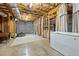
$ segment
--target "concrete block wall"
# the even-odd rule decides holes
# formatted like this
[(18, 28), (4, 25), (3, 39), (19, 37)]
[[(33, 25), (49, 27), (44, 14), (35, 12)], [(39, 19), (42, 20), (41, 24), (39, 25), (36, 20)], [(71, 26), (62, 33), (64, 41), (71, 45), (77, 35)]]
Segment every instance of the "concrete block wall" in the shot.
[(17, 29), (17, 33), (22, 33), (20, 32), (28, 34), (33, 34), (34, 32), (34, 23), (33, 22), (29, 22), (17, 21), (16, 24)]

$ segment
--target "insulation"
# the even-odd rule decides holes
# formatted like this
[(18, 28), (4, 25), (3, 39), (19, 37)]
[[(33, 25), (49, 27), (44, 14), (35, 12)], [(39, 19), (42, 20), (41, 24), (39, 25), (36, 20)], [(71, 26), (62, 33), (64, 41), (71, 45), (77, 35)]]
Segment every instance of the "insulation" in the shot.
[(60, 31), (65, 32), (67, 32), (67, 9), (65, 4), (61, 4), (60, 7), (59, 16), (60, 14)]
[(72, 27), (73, 25), (72, 31), (76, 33), (79, 33), (79, 11), (78, 13), (79, 8), (79, 4), (77, 3), (76, 5), (74, 2), (73, 7), (73, 22)]

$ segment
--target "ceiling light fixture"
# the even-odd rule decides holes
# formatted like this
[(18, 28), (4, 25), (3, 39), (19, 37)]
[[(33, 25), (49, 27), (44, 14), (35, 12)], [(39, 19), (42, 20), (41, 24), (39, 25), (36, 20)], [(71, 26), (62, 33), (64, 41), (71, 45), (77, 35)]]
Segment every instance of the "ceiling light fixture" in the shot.
[(30, 9), (32, 7), (32, 3), (30, 3), (29, 6)]

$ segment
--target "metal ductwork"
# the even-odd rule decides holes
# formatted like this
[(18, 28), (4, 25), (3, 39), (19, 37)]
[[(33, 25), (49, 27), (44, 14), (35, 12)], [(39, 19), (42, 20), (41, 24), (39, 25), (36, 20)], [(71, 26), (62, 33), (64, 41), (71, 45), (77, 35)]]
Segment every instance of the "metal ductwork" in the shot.
[(18, 8), (16, 3), (13, 3), (9, 4), (11, 7), (13, 11), (13, 13), (14, 13), (16, 18), (19, 18), (20, 14), (20, 12)]

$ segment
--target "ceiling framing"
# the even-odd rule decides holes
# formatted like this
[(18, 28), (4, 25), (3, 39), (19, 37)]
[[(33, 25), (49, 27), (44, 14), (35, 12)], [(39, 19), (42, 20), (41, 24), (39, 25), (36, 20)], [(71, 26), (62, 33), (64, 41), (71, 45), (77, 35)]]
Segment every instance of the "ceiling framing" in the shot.
[(18, 3), (17, 5), (21, 13), (26, 13), (28, 15), (29, 14), (33, 14), (30, 16), (29, 17), (30, 20), (34, 20), (38, 18), (43, 15), (47, 15), (47, 14), (51, 9), (55, 8), (58, 4), (54, 3), (56, 4), (46, 3), (37, 3), (39, 4), (33, 3), (31, 8), (29, 8), (29, 4), (25, 3), (27, 4), (22, 3)]
[(12, 15), (14, 15), (12, 10), (10, 6), (8, 5), (10, 4), (4, 3), (0, 3), (0, 12), (4, 12), (9, 13)]
[[(29, 7), (30, 3), (16, 3), (17, 7), (11, 7), (10, 4), (5, 3), (0, 3), (0, 11), (8, 12), (12, 14), (12, 15), (16, 15), (15, 14), (12, 9), (13, 8), (18, 8), (20, 12), (20, 14), (21, 14), (25, 13), (28, 17), (28, 20), (35, 20), (39, 18), (41, 16), (43, 16), (48, 15), (48, 14), (53, 12), (57, 10), (58, 9), (57, 6), (61, 3), (32, 3), (32, 5), (30, 9)], [(72, 6), (71, 5), (73, 4), (67, 4), (68, 8), (68, 10), (70, 10), (71, 12)], [(13, 3), (12, 3), (11, 4), (15, 4)], [(29, 15), (30, 14), (32, 15)]]

